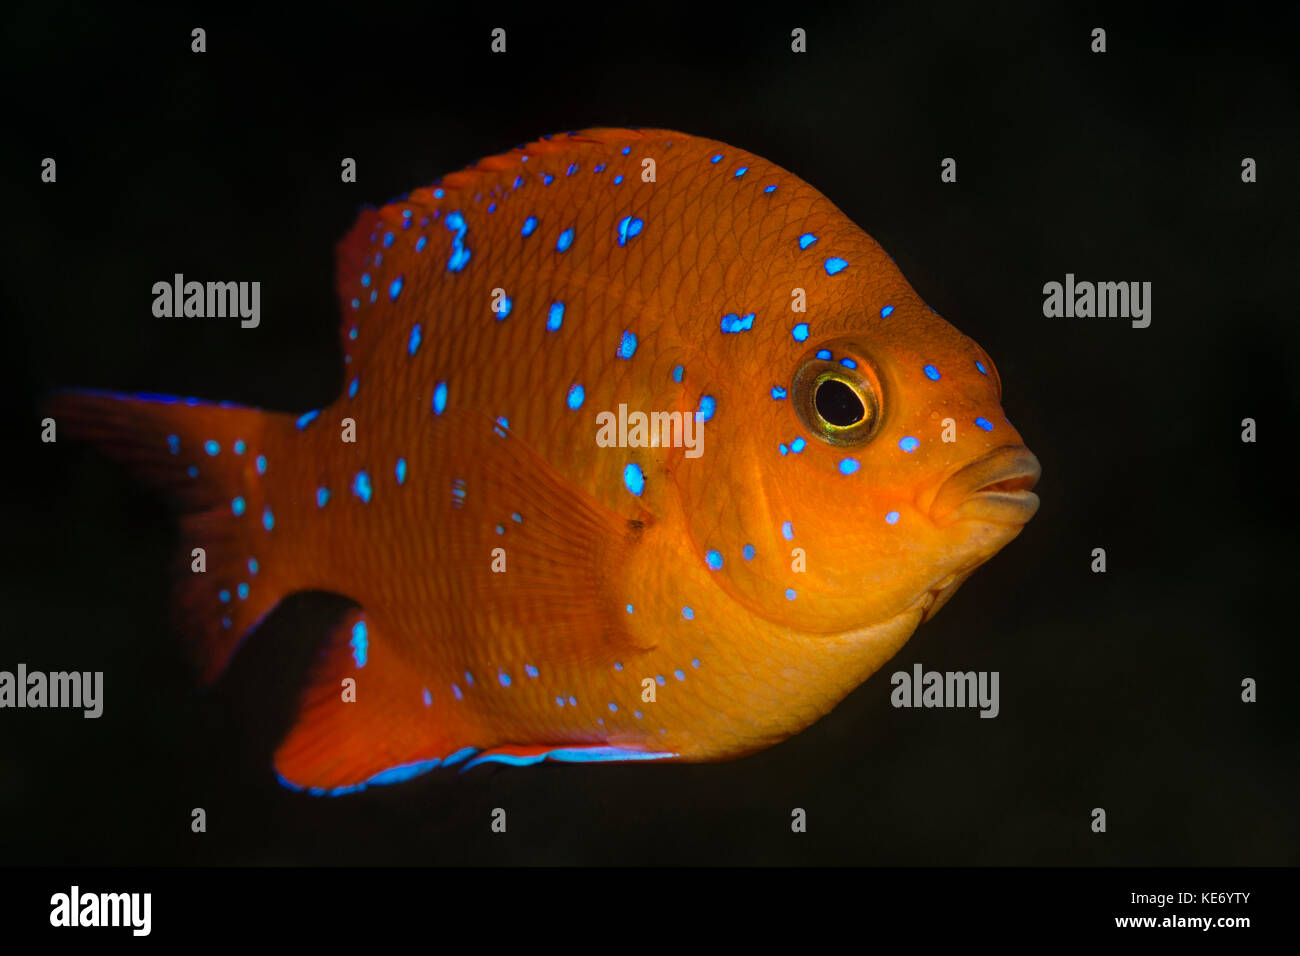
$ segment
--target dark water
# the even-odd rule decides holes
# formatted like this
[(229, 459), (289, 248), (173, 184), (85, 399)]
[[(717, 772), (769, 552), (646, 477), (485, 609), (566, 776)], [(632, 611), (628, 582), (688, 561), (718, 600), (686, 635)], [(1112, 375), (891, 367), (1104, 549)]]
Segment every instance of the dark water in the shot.
[[(1294, 456), (1296, 438), (1297, 69), (1286, 26), (1239, 4), (1222, 16), (1044, 13), (1036, 5), (814, 13), (809, 6), (558, 8), (517, 16), (371, 5), (362, 18), (321, 11), (238, 20), (205, 11), (123, 21), (110, 6), (42, 3), (4, 10), (6, 238), (3, 259), (6, 463), (0, 666), (105, 671), (108, 710), (97, 722), (65, 712), (0, 711), (0, 860), (8, 862), (735, 862), (1236, 864), (1300, 862), (1297, 822)], [(921, 296), (998, 361), (1008, 414), (1043, 463), (1040, 515), (876, 676), (813, 728), (757, 756), (724, 765), (488, 768), (332, 800), (310, 800), (279, 788), (268, 766), (307, 659), (339, 603), (323, 595), (294, 598), (272, 617), (216, 689), (199, 693), (166, 616), (174, 530), (164, 506), (87, 448), (38, 443), (36, 397), (57, 384), (187, 394), (300, 412), (331, 402), (343, 384), (331, 256), (362, 201), (378, 203), (538, 135), (595, 125), (663, 126), (720, 139), (774, 160), (817, 187), (886, 248)], [(262, 327), (153, 318), (151, 284), (174, 274), (262, 281)], [(1001, 716), (890, 707), (888, 673), (913, 666), (1001, 673)], [(1042, 317), (1042, 286), (1070, 272), (1082, 279), (1153, 282), (1152, 323)], [(493, 838), (486, 821), (493, 807), (509, 810), (511, 839)], [(357, 157), (361, 183), (339, 184), (339, 157)], [(488, 30), (506, 26), (510, 53), (491, 57)], [(1110, 53), (1089, 54), (1088, 32), (1108, 27)], [(57, 157), (58, 186), (38, 183), (39, 161)], [(793, 25), (809, 30), (809, 54), (788, 52)], [(939, 160), (957, 157), (959, 183), (940, 184)], [(192, 26), (208, 29), (208, 54), (189, 53)], [(207, 809), (208, 836), (189, 833), (191, 808)], [(793, 807), (808, 810), (809, 833), (789, 833)], [(1089, 832), (1091, 808), (1107, 809), (1108, 833)], [(1089, 573), (1092, 548), (1107, 549), (1109, 572)], [(1259, 183), (1239, 181), (1243, 156), (1257, 159)], [(1242, 418), (1258, 420), (1259, 442), (1240, 442)], [(1244, 677), (1259, 681), (1258, 703), (1239, 701)]]

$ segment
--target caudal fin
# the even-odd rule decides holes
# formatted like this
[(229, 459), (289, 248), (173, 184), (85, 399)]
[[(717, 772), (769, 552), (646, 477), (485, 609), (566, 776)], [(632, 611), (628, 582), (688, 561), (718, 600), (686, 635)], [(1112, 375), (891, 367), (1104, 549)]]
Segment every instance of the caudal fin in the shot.
[(271, 543), (265, 524), (261, 477), (267, 466), (262, 450), (265, 430), (278, 416), (251, 408), (164, 396), (70, 390), (53, 393), (45, 404), (45, 414), (54, 419), (58, 437), (86, 440), (129, 468), (141, 482), (167, 496), (179, 510), (182, 551), (177, 560), (176, 626), (190, 641), (204, 683), (220, 676), (240, 642), (283, 597), (286, 589), (265, 554)]

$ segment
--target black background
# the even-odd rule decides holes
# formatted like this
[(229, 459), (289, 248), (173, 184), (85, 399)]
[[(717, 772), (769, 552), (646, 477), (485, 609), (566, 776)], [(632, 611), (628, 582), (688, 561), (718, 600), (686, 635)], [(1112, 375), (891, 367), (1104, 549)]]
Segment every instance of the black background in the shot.
[[(94, 721), (66, 711), (0, 711), (0, 863), (451, 863), (1296, 864), (1297, 822), (1294, 473), (1290, 462), (1296, 425), (1297, 80), (1292, 27), (1259, 8), (1047, 11), (1034, 4), (846, 8), (550, 4), (519, 15), (477, 4), (224, 15), (217, 6), (124, 19), (117, 6), (43, 2), (5, 8), (3, 66), (6, 243), (3, 256), (5, 446), (0, 668), (105, 670), (106, 715)], [(288, 727), (304, 666), (338, 602), (316, 594), (290, 599), (247, 645), (220, 686), (199, 692), (166, 617), (175, 534), (167, 508), (86, 447), (39, 443), (38, 396), (61, 384), (185, 394), (298, 412), (330, 403), (342, 386), (332, 252), (363, 202), (378, 203), (538, 135), (595, 125), (660, 126), (720, 139), (775, 161), (821, 190), (890, 252), (919, 294), (998, 362), (1007, 413), (1043, 463), (1040, 514), (874, 677), (816, 726), (755, 757), (720, 765), (483, 768), (322, 801), (282, 790), (269, 768), (272, 749)], [(927, 668), (1000, 671), (1001, 716), (981, 721), (974, 711), (892, 709), (888, 674), (920, 660)], [(262, 324), (153, 318), (151, 285), (175, 274), (263, 282)], [(1078, 278), (1153, 282), (1153, 323), (1042, 317), (1042, 283)], [(509, 53), (489, 54), (491, 27), (508, 28)], [(341, 157), (358, 159), (359, 184), (339, 183)], [(1089, 53), (1091, 27), (1108, 28), (1109, 53)], [(943, 156), (959, 160), (959, 184), (939, 183)], [(491, 808), (509, 811), (508, 835), (489, 833)], [(808, 54), (789, 52), (791, 27), (808, 29)], [(1109, 573), (1089, 573), (1091, 548), (1107, 548)], [(57, 185), (38, 181), (43, 157), (58, 159)], [(1240, 182), (1241, 157), (1258, 160), (1259, 183)], [(808, 810), (809, 833), (790, 833), (791, 808)], [(208, 30), (208, 53), (190, 53), (191, 27)], [(207, 809), (209, 833), (190, 833), (191, 808)], [(1244, 416), (1259, 421), (1258, 444), (1239, 441)], [(1245, 676), (1259, 680), (1259, 703), (1239, 701)], [(1090, 832), (1091, 808), (1107, 809), (1109, 832)]]

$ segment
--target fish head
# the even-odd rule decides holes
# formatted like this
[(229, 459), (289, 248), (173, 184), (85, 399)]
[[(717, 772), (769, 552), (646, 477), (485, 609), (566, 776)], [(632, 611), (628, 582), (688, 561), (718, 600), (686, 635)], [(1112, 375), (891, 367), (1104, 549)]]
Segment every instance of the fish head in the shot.
[(765, 345), (756, 374), (736, 374), (719, 402), (739, 403), (744, 392), (751, 412), (741, 428), (717, 427), (708, 481), (733, 503), (726, 514), (701, 508), (696, 536), (708, 541), (740, 534), (746, 542), (743, 562), (730, 562), (718, 581), (752, 613), (798, 633), (842, 635), (909, 619), (912, 627), (934, 614), (976, 568), (1013, 539), (1037, 510), (1038, 461), (1002, 411), (999, 371), (984, 350), (926, 306), (899, 275), (897, 288), (882, 296), (878, 286), (839, 299), (829, 314), (792, 336), (787, 325)]

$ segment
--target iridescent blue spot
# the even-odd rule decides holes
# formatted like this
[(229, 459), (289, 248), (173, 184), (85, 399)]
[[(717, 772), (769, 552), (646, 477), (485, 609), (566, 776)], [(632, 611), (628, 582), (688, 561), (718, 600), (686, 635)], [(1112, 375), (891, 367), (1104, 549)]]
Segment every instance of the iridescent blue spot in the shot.
[(639, 234), (642, 230), (644, 223), (641, 219), (628, 216), (620, 220), (617, 225), (618, 245), (625, 246), (628, 240)]
[(825, 269), (828, 275), (834, 275), (846, 268), (848, 264), (846, 260), (838, 257), (830, 257), (825, 262)]
[(557, 706), (561, 707), (565, 706), (565, 702), (563, 696), (557, 696), (556, 699)]
[(977, 360), (975, 363), (977, 370), (982, 374), (987, 375), (987, 371), (985, 367), (982, 362)]
[(749, 167), (739, 167), (734, 174), (734, 178), (739, 178), (743, 176), (747, 171)]
[(786, 589), (785, 594), (786, 599), (791, 601), (795, 599), (797, 595), (794, 589)]
[(629, 359), (635, 354), (637, 346), (637, 336), (629, 330), (625, 330), (622, 334), (617, 351), (618, 358)]
[(608, 703), (608, 708), (611, 713), (615, 713), (619, 710), (616, 704), (612, 702)]
[(597, 174), (604, 171), (606, 164), (602, 162), (597, 164), (593, 167), (593, 172)]
[(778, 447), (779, 453), (783, 456), (788, 455), (789, 451), (788, 446), (784, 443), (779, 443)]
[(351, 488), (352, 492), (364, 502), (369, 504), (372, 494), (372, 488), (371, 481), (366, 471), (359, 471), (355, 477)]
[(573, 242), (575, 231), (572, 226), (561, 233), (557, 242), (556, 247), (557, 251), (563, 252), (568, 250)]
[(723, 558), (719, 551), (711, 550), (706, 553), (706, 561), (709, 567), (714, 570), (720, 569), (723, 565)]
[(352, 638), (350, 643), (353, 649), (354, 660), (357, 668), (366, 666), (368, 654), (368, 630), (365, 621), (360, 620), (354, 623), (352, 630)]
[[(376, 289), (371, 291), (369, 299), (369, 302), (373, 304), (377, 300), (378, 290)], [(350, 339), (356, 339), (357, 335), (357, 330), (354, 326), (351, 330)]]
[(573, 384), (569, 390), (566, 401), (569, 408), (575, 410), (580, 409), (585, 399), (585, 390), (581, 384)]
[(232, 511), (235, 516), (241, 516), (245, 511), (246, 504), (243, 497), (237, 496), (232, 501)]
[(348, 398), (354, 398), (357, 393), (359, 385), (359, 378), (354, 377), (349, 384), (348, 393)]
[(625, 156), (630, 154), (631, 148), (630, 146), (625, 146), (621, 151), (621, 155)]
[(423, 701), (425, 706), (427, 707), (431, 706), (432, 702), (432, 695), (428, 688), (423, 688)]
[(219, 603), (227, 603), (230, 601), (231, 597), (229, 590), (223, 589), (218, 592)]
[(495, 302), (494, 309), (498, 321), (502, 321), (509, 315), (513, 307), (512, 301), (508, 296), (504, 296)]
[(579, 167), (577, 163), (573, 163), (567, 168), (566, 172), (566, 176), (571, 176), (577, 171)]
[(792, 335), (795, 340), (799, 342), (805, 341), (809, 336), (809, 323), (797, 323), (792, 330)]
[(993, 425), (988, 419), (981, 417), (975, 418), (975, 424), (980, 428), (988, 432), (993, 430)]
[(528, 216), (524, 222), (522, 229), (522, 236), (526, 237), (532, 235), (538, 224), (538, 219), (534, 216)]
[(910, 436), (905, 436), (899, 440), (898, 445), (900, 449), (907, 453), (913, 453), (919, 446), (919, 441), (916, 437)]
[(396, 300), (400, 294), (403, 284), (403, 277), (400, 276), (395, 278), (390, 285), (389, 293), (391, 300)]
[(447, 382), (439, 382), (435, 388), (433, 396), (433, 409), (435, 413), (440, 415), (446, 409), (448, 394)]
[(382, 243), (385, 248), (391, 247), (395, 237), (392, 232), (387, 232), (384, 236)]
[(398, 485), (403, 484), (407, 473), (407, 464), (404, 458), (399, 458), (395, 467), (395, 474)]
[(236, 455), (242, 455), (245, 451), (247, 447), (245, 441), (241, 439), (237, 439), (233, 445), (233, 450)]
[(677, 383), (681, 383), (683, 379), (684, 369), (682, 365), (678, 365), (674, 367), (672, 374), (673, 381)]
[(629, 492), (639, 497), (643, 492), (645, 484), (644, 476), (641, 467), (634, 463), (630, 463), (625, 466), (623, 474), (624, 483)]
[(619, 661), (614, 661), (614, 667), (616, 671), (623, 671), (623, 664)]
[(932, 365), (927, 365), (922, 368), (924, 373), (931, 381), (937, 381), (942, 377), (936, 367)]
[(782, 535), (784, 539), (788, 541), (793, 539), (793, 527), (791, 521), (785, 521), (782, 525)]
[(735, 314), (724, 315), (721, 320), (721, 329), (723, 333), (737, 333), (752, 329), (755, 316), (753, 312), (742, 317)]
[(328, 489), (324, 487), (318, 487), (316, 491), (316, 501), (318, 508), (323, 508), (331, 495)]
[(773, 386), (771, 390), (771, 395), (774, 400), (784, 400), (787, 396), (787, 392), (785, 388), (778, 386)]
[(427, 236), (421, 235), (415, 243), (415, 250), (417, 253), (423, 251), (428, 242)]
[(247, 566), (251, 575), (256, 576), (259, 570), (259, 564), (255, 558), (249, 558), (247, 561)]
[(568, 702), (570, 706), (577, 706), (577, 701), (575, 696), (571, 695), (568, 698)]
[(504, 535), (505, 529), (503, 525), (497, 524), (495, 527), (496, 534), (500, 535)]
[(220, 450), (219, 444), (214, 440), (209, 439), (204, 444), (204, 449), (209, 456), (216, 456)]
[(355, 310), (359, 308), (360, 304), (360, 300), (354, 297), (351, 301), (351, 308)]
[(613, 184), (618, 185), (622, 183), (624, 179), (623, 175), (620, 174), (615, 176), (613, 180)]
[(457, 684), (453, 683), (451, 686), (454, 698), (458, 701), (463, 700), (463, 693)]
[(626, 610), (628, 614), (634, 613), (634, 606), (630, 603), (626, 605)]
[(756, 553), (755, 547), (751, 544), (745, 544), (742, 550), (742, 554), (745, 561), (751, 561), (754, 557)]
[(842, 475), (850, 475), (856, 473), (860, 467), (860, 463), (857, 459), (849, 457), (841, 460), (839, 464), (839, 470)]
[(361, 278), (361, 284), (365, 287), (369, 287), (371, 283), (371, 278), (369, 273), (364, 273)]
[(696, 422), (704, 422), (710, 420), (713, 416), (716, 410), (716, 399), (710, 395), (706, 395), (701, 397), (698, 409), (696, 413)]
[(716, 154), (710, 158), (710, 163), (716, 164), (722, 160), (722, 154)]
[(260, 475), (266, 473), (267, 467), (267, 458), (263, 455), (258, 455), (255, 461), (256, 472)]
[(661, 675), (656, 675), (655, 679), (656, 683), (660, 686), (666, 686), (666, 679)]
[(882, 308), (880, 313), (882, 318), (888, 317), (894, 310), (894, 306), (887, 306)]
[(494, 432), (501, 437), (506, 437), (505, 433), (505, 429), (508, 429), (509, 425), (508, 419), (504, 416), (500, 416), (495, 419), (496, 425)]
[(806, 441), (801, 437), (796, 437), (790, 444), (790, 448), (793, 453), (797, 454), (802, 452), (806, 446)]
[(556, 331), (561, 327), (563, 320), (565, 309), (564, 303), (560, 302), (555, 302), (550, 306), (546, 326), (549, 331)]
[(320, 415), (320, 409), (307, 412), (300, 416), (296, 421), (296, 427), (299, 429), (304, 429)]
[(525, 181), (522, 176), (517, 176), (513, 184), (513, 189), (519, 189), (523, 185)]
[(445, 197), (445, 191), (440, 188), (435, 188), (433, 192), (434, 197), (439, 199)]
[[(350, 328), (349, 333), (349, 340), (356, 340), (358, 336), (358, 329), (355, 325)], [(373, 296), (371, 301), (374, 301)]]
[(199, 473), (198, 467), (192, 465), (187, 468), (187, 473), (190, 478), (196, 478)]
[(701, 665), (700, 661), (696, 658), (697, 659), (692, 659), (691, 663), (692, 667), (698, 669)]
[(414, 356), (420, 347), (422, 340), (422, 332), (421, 325), (418, 323), (412, 327), (408, 343), (408, 354)]
[(471, 672), (465, 670), (464, 675), (468, 685), (472, 687), (474, 684), (474, 679)]
[(221, 621), (222, 627), (228, 629), (232, 626), (232, 622), (231, 618), (227, 616), (228, 617), (223, 617)]
[(891, 511), (886, 514), (885, 519), (888, 524), (893, 524), (897, 523), (900, 517), (900, 513), (897, 511)]
[(507, 687), (511, 686), (512, 681), (509, 675), (502, 670), (498, 674), (498, 681), (503, 687)]
[(554, 176), (548, 173), (543, 175), (543, 179), (544, 185), (549, 186), (554, 180)]
[(264, 527), (268, 532), (272, 530), (274, 526), (274, 518), (273, 513), (270, 507), (266, 505), (262, 516), (262, 520)]
[(538, 668), (530, 664), (525, 664), (525, 671), (528, 677), (536, 679), (539, 674)]
[(447, 267), (449, 271), (457, 272), (461, 271), (471, 258), (471, 252), (465, 244), (464, 240), (467, 233), (467, 225), (462, 214), (458, 212), (452, 212), (447, 215), (444, 221), (449, 231), (454, 233), (452, 241), (452, 252)]
[(249, 584), (242, 582), (237, 585), (236, 591), (240, 600), (245, 600), (249, 597), (250, 589)]
[(818, 241), (818, 237), (811, 233), (805, 233), (798, 238), (799, 246), (802, 251)]
[(775, 191), (777, 187), (775, 184), (765, 187), (764, 192), (769, 194)]
[(687, 620), (693, 620), (695, 616), (694, 610), (688, 606), (684, 606), (682, 609), (682, 616)]

